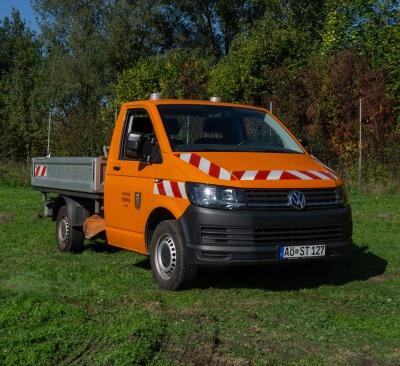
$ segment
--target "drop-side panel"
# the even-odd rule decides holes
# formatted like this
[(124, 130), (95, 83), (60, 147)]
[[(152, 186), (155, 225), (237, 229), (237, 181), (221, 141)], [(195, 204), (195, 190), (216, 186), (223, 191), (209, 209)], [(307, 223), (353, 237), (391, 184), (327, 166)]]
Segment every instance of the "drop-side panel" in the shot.
[(31, 183), (34, 188), (46, 188), (54, 190), (82, 192), (89, 193), (102, 193), (104, 189), (104, 181), (107, 158), (103, 157), (46, 157), (44, 158), (32, 158), (32, 165)]

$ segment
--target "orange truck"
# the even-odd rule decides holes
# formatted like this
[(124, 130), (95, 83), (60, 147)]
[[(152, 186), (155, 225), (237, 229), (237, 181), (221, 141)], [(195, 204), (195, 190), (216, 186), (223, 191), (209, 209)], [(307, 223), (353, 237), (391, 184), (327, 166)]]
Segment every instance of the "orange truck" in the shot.
[(92, 238), (105, 232), (108, 244), (149, 256), (154, 278), (161, 288), (172, 290), (180, 289), (192, 283), (200, 267), (222, 268), (233, 265), (285, 262), (323, 263), (347, 255), (352, 245), (352, 215), (343, 181), (335, 172), (308, 153), (308, 148), (302, 145), (281, 122), (264, 109), (245, 105), (225, 103), (214, 97), (209, 101), (164, 99), (157, 93), (148, 100), (131, 102), (122, 105), (115, 127), (111, 143), (103, 157), (56, 157), (34, 158), (32, 169), (32, 187), (42, 193), (46, 214), (56, 220), (56, 239), (59, 250), (66, 252), (82, 251), (85, 238)]

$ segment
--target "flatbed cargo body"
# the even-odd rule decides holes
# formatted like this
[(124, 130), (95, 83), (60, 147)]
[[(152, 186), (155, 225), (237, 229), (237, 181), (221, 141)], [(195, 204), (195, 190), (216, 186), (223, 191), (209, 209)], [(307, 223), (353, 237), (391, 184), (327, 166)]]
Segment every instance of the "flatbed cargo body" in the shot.
[(97, 198), (103, 198), (105, 173), (107, 160), (105, 157), (45, 157), (43, 158), (34, 158), (32, 164), (32, 171), (31, 182), (33, 189), (48, 193), (53, 193), (73, 195), (78, 197)]

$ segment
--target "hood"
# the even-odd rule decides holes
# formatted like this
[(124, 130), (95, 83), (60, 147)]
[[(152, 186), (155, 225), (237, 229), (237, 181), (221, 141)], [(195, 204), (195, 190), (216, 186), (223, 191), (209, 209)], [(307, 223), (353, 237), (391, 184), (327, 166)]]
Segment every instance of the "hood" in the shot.
[(179, 169), (185, 172), (190, 181), (225, 185), (229, 182), (233, 186), (265, 188), (304, 188), (327, 187), (335, 187), (343, 183), (340, 177), (332, 170), (313, 157), (305, 154), (241, 152), (193, 152), (191, 153), (173, 153), (172, 159)]

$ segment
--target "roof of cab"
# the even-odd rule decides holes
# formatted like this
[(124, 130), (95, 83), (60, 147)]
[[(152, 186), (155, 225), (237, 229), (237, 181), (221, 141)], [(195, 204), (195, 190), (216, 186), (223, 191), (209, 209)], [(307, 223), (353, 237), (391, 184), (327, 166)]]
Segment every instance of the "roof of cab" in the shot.
[[(150, 99), (138, 101), (130, 101), (123, 104), (129, 105), (133, 105), (137, 104), (144, 105), (172, 105), (170, 104), (179, 105), (208, 105), (213, 106), (218, 105), (223, 106), (236, 107), (252, 109), (256, 109), (265, 111), (264, 108), (248, 105), (239, 104), (235, 103), (223, 102), (219, 100), (215, 101), (211, 100), (202, 100), (180, 99), (169, 99), (158, 98), (154, 99)], [(212, 99), (217, 97), (213, 97)]]

